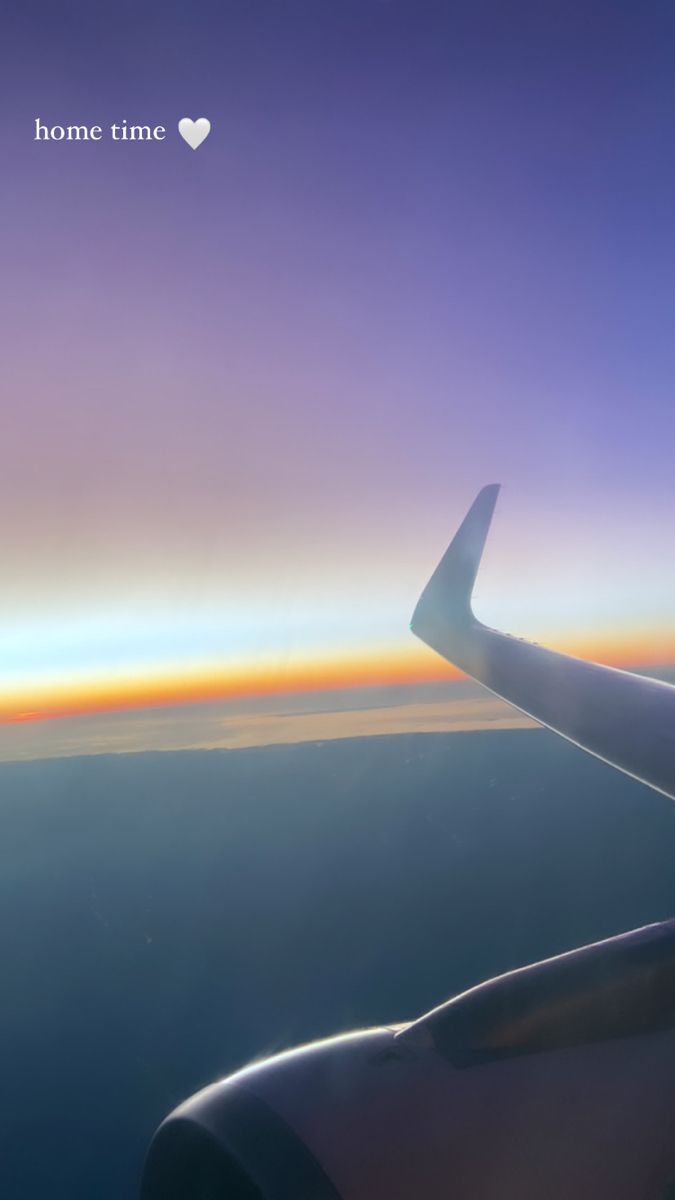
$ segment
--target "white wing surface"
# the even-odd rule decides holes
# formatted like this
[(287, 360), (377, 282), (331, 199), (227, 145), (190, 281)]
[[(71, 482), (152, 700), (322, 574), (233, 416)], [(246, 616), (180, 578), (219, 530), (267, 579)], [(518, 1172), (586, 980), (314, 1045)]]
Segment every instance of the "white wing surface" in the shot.
[(500, 486), (491, 484), (481, 490), (418, 601), (411, 622), (412, 632), (435, 651), (504, 700), (586, 751), (675, 800), (675, 687), (666, 683), (555, 652), (491, 629), (475, 619), (471, 606), (473, 588)]

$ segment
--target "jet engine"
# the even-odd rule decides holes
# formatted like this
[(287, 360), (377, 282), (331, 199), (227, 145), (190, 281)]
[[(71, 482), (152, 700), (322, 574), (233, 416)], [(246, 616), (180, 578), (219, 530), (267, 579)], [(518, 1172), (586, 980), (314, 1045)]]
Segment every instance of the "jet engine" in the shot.
[(663, 1200), (675, 1178), (675, 920), (642, 928), (482, 983), (411, 1023), (356, 1032), (290, 1051), (244, 1069), (198, 1093), (172, 1113), (156, 1132), (145, 1166), (141, 1200), (497, 1200), (599, 1200)]

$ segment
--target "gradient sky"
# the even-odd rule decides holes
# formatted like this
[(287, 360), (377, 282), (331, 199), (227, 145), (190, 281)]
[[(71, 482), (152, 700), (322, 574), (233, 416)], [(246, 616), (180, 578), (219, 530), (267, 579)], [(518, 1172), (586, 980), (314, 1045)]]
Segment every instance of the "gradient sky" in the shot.
[[(411, 639), (406, 626), (417, 595), (478, 487), (495, 479), (505, 484), (477, 595), (478, 615), (509, 630), (617, 663), (675, 662), (675, 403), (675, 8), (671, 3), (370, 0), (220, 0), (216, 3), (11, 1), (4, 12), (0, 77), (6, 115), (2, 204), (0, 479), (3, 585), (0, 595), (0, 717), (302, 687), (433, 677), (448, 671)], [(34, 118), (49, 124), (135, 122), (168, 127), (164, 143), (35, 143)], [(193, 154), (174, 131), (182, 115), (210, 117), (212, 136)]]

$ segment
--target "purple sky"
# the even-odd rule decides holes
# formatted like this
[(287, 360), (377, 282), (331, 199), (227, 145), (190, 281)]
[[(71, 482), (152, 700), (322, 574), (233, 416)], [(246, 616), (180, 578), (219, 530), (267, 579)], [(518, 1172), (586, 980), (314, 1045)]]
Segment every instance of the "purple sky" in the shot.
[[(670, 3), (428, 3), (423, 0), (219, 0), (218, 4), (14, 2), (7, 7), (0, 66), (6, 121), (3, 180), (0, 507), (3, 513), (2, 673), (9, 689), (31, 679), (259, 654), (288, 655), (403, 643), (415, 597), (478, 486), (497, 479), (506, 486), (479, 596), (485, 617), (533, 635), (645, 632), (675, 640), (674, 479), (675, 9)], [(37, 116), (47, 124), (133, 122), (167, 126), (167, 140), (154, 144), (35, 143), (31, 133)], [(212, 136), (193, 154), (175, 133), (182, 115), (210, 117)]]

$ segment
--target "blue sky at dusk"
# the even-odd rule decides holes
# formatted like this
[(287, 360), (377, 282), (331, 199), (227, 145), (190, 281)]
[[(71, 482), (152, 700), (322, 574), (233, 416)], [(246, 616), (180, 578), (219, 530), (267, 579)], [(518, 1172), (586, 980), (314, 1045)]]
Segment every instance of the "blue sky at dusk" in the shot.
[[(0, 598), (0, 713), (4, 719), (150, 702), (441, 677), (444, 667), (409, 637), (408, 623), (417, 595), (479, 486), (495, 480), (505, 485), (476, 597), (479, 616), (509, 630), (617, 663), (675, 662), (674, 296), (675, 224), (675, 8), (667, 3), (431, 3), (426, 0), (302, 0), (100, 5), (11, 3), (2, 45), (2, 91), (11, 114), (3, 183), (0, 489), (5, 583)], [(155, 143), (46, 143), (33, 141), (35, 117), (47, 124), (134, 122), (167, 127), (167, 140)], [(193, 153), (175, 132), (182, 116), (209, 117), (212, 135)]]

